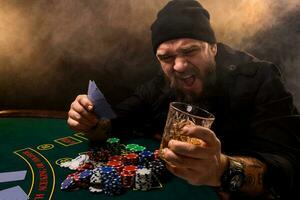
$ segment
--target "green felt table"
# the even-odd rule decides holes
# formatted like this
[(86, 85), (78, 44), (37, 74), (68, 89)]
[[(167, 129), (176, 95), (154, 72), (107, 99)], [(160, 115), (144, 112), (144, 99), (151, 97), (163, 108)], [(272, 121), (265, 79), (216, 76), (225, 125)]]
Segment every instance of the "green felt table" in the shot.
[[(30, 199), (58, 199), (109, 199), (113, 198), (101, 193), (95, 194), (83, 189), (67, 192), (60, 190), (60, 185), (67, 175), (73, 172), (67, 168), (62, 168), (57, 164), (63, 160), (77, 157), (79, 153), (87, 151), (89, 147), (89, 143), (82, 133), (76, 133), (70, 130), (63, 119), (33, 118), (0, 118), (0, 157), (1, 161), (0, 168), (0, 172), (6, 172), (22, 170), (27, 170), (27, 172), (25, 180), (4, 183), (0, 183), (0, 190), (12, 187), (18, 185), (27, 193)], [(193, 186), (175, 176), (171, 176), (169, 180), (163, 184), (163, 188), (152, 189), (146, 192), (130, 190), (121, 195), (112, 197), (116, 199), (140, 199), (144, 200), (149, 199), (197, 199), (218, 200), (217, 194), (211, 188), (203, 186)], [(157, 149), (159, 145), (158, 141), (147, 139), (131, 139), (130, 142), (139, 144), (144, 146), (151, 150)]]

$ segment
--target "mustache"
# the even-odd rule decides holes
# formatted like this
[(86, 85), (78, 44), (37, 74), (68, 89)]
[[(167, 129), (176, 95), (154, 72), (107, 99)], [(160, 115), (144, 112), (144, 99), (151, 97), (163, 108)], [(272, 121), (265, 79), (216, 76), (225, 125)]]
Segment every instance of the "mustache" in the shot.
[(183, 72), (175, 72), (173, 77), (171, 78), (174, 79), (182, 79), (187, 78), (191, 76), (195, 76), (197, 78), (203, 79), (203, 75), (200, 70), (199, 70), (195, 68), (190, 68), (188, 69)]

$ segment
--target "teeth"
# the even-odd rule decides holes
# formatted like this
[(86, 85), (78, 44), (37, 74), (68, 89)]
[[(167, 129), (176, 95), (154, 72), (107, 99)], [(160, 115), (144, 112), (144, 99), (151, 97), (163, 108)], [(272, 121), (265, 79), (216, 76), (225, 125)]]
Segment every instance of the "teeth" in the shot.
[(187, 76), (183, 76), (182, 79), (187, 79), (192, 77), (194, 75), (185, 75)]
[(194, 76), (190, 76), (184, 79), (182, 79), (183, 82), (188, 86), (189, 86), (193, 85), (194, 81), (195, 81)]

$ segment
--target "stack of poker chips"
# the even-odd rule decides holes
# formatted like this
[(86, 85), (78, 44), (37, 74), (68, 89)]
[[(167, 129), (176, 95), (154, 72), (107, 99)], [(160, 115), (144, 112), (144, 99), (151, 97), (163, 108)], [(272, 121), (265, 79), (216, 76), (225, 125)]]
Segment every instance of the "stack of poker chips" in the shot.
[(119, 173), (121, 173), (123, 169), (124, 165), (122, 161), (118, 161), (112, 160), (110, 161), (108, 161), (106, 165), (110, 167), (112, 167)]
[(134, 186), (135, 177), (137, 168), (137, 166), (132, 165), (128, 165), (124, 167), (121, 173), (122, 180), (122, 184), (124, 188), (133, 188)]
[(146, 164), (145, 168), (151, 169), (153, 176), (157, 177), (164, 178), (164, 175), (166, 175), (166, 170), (165, 165), (163, 161), (159, 159), (156, 159), (151, 161), (147, 163)]
[(103, 193), (110, 196), (121, 194), (124, 191), (130, 189), (135, 189), (144, 191), (152, 189), (154, 179), (159, 181), (160, 176), (162, 176), (165, 171), (164, 164), (156, 155), (156, 153), (146, 150), (145, 147), (135, 144), (131, 144), (126, 146), (125, 150), (121, 148), (120, 140), (117, 138), (109, 138), (107, 141), (107, 149), (96, 149), (80, 154), (79, 156), (68, 163), (61, 164), (61, 166), (74, 170), (78, 170), (76, 172), (69, 175), (67, 177), (61, 184), (61, 189), (65, 191), (75, 190), (80, 188), (88, 190), (93, 193)]
[(108, 138), (106, 142), (107, 148), (110, 152), (113, 155), (117, 155), (121, 153), (121, 149), (120, 140), (119, 138)]
[(121, 177), (113, 167), (108, 167), (102, 167), (101, 172), (101, 177), (103, 190), (105, 194), (111, 196), (119, 194), (121, 194), (122, 190), (122, 186)]
[(138, 165), (139, 161), (139, 155), (135, 153), (129, 153), (127, 154), (126, 154), (122, 157), (124, 157), (124, 164), (127, 165)]
[(149, 162), (153, 160), (154, 160), (154, 153), (150, 151), (146, 150), (139, 153), (139, 163), (140, 165), (144, 165)]
[(100, 167), (98, 167), (92, 170), (93, 173), (91, 177), (90, 178), (90, 182), (89, 191), (93, 193), (98, 193), (103, 191), (102, 188), (101, 170), (102, 168)]
[(135, 188), (138, 190), (146, 191), (151, 189), (152, 183), (152, 174), (151, 169), (143, 168), (141, 169), (137, 169), (135, 179)]
[(92, 175), (92, 170), (89, 170), (87, 169), (81, 172), (76, 172), (67, 176), (67, 177), (61, 184), (61, 189), (64, 190), (71, 190), (79, 188), (86, 188), (89, 186), (90, 182), (90, 178)]
[(89, 151), (85, 153), (89, 156), (90, 160), (97, 162), (102, 161), (107, 161), (110, 156), (111, 156), (109, 151), (106, 149), (101, 148), (99, 149), (93, 149), (90, 151)]

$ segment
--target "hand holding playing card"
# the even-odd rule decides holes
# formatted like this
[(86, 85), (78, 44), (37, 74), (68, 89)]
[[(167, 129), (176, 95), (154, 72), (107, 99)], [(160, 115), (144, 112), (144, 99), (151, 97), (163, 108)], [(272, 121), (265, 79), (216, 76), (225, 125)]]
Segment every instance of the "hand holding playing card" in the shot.
[(116, 115), (112, 109), (110, 105), (106, 100), (102, 92), (100, 91), (95, 82), (90, 80), (89, 82), (88, 91), (88, 97), (92, 102), (94, 106), (94, 111), (97, 116), (101, 119), (111, 119), (116, 118)]

